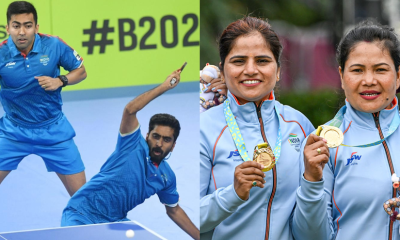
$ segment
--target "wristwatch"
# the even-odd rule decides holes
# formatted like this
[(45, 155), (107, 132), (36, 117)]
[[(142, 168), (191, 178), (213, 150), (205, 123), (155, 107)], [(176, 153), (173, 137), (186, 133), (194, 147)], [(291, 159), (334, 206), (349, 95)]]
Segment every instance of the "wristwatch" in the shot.
[(61, 75), (57, 77), (61, 80), (62, 84), (63, 83), (62, 87), (64, 87), (68, 85), (68, 79), (65, 75)]

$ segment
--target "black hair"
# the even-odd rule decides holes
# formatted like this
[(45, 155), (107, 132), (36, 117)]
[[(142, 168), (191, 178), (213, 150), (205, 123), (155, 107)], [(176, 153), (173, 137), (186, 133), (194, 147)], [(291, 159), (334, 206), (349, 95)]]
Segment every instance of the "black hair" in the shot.
[(383, 46), (383, 50), (387, 50), (389, 52), (394, 63), (396, 72), (398, 72), (400, 63), (400, 56), (399, 41), (394, 29), (388, 26), (380, 24), (373, 20), (366, 20), (361, 22), (353, 29), (344, 36), (341, 40), (338, 46), (336, 54), (336, 58), (338, 63), (341, 68), (342, 74), (344, 71), (345, 63), (347, 60), (350, 53), (354, 48), (357, 43), (365, 41), (366, 42), (372, 42), (377, 41), (381, 42)]
[(278, 37), (268, 22), (262, 19), (254, 17), (247, 16), (243, 18), (231, 23), (227, 27), (223, 32), (219, 40), (219, 51), (221, 62), (221, 66), (223, 71), (226, 56), (227, 56), (233, 47), (235, 41), (238, 37), (256, 32), (258, 32), (262, 35), (274, 56), (278, 67), (280, 67), (280, 58), (282, 51), (282, 45)]
[(180, 131), (180, 124), (178, 120), (173, 116), (169, 114), (164, 114), (156, 114), (151, 117), (149, 124), (149, 132), (150, 132), (154, 129), (156, 125), (163, 126), (167, 126), (175, 130), (173, 134), (174, 138), (174, 142), (176, 141), (179, 135)]
[(14, 1), (8, 6), (7, 13), (7, 25), (11, 19), (11, 16), (17, 14), (21, 14), (28, 13), (26, 14), (32, 13), (34, 18), (35, 24), (36, 26), (37, 24), (37, 19), (38, 19), (36, 10), (34, 6), (30, 3), (25, 1)]

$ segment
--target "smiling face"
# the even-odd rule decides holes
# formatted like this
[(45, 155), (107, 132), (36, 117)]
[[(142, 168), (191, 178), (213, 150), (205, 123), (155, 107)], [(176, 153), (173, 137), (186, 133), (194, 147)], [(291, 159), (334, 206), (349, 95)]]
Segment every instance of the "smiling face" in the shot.
[(176, 142), (175, 142), (173, 134), (174, 134), (174, 129), (168, 126), (156, 125), (152, 131), (147, 134), (146, 139), (149, 149), (150, 159), (158, 163), (168, 155), (172, 151), (174, 147)]
[(391, 103), (395, 96), (396, 90), (399, 86), (400, 82), (400, 77), (399, 72), (396, 72), (394, 63), (389, 52), (383, 48), (382, 42), (359, 42), (350, 53), (346, 62), (343, 74), (339, 66), (339, 73), (341, 77), (342, 87), (344, 89), (346, 97), (349, 102), (356, 110), (369, 113), (374, 113), (391, 106)]
[(241, 104), (251, 101), (258, 104), (267, 96), (268, 96), (275, 86), (276, 82), (279, 81), (280, 68), (278, 66), (275, 58), (266, 41), (258, 31), (247, 35), (240, 36), (236, 39), (232, 48), (226, 57), (223, 71), (220, 73), (224, 76), (228, 88), (232, 94), (236, 96)]
[(38, 33), (39, 25), (36, 24), (32, 13), (26, 13), (22, 14), (16, 14), (12, 15), (10, 20), (6, 26), (7, 33), (11, 36), (12, 40), (16, 46), (18, 50), (27, 55), (32, 48), (35, 38), (35, 34)]

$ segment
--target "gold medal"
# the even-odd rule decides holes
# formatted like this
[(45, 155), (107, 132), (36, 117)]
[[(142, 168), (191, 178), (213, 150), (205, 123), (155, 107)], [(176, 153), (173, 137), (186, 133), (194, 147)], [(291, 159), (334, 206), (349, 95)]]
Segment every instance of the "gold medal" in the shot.
[(253, 157), (253, 161), (255, 161), (263, 165), (264, 165), (264, 169), (261, 170), (264, 172), (271, 170), (275, 165), (275, 157), (271, 148), (268, 143), (261, 143), (263, 144), (259, 144), (255, 147)]
[(344, 137), (342, 131), (338, 128), (333, 126), (329, 126), (324, 125), (317, 127), (316, 135), (320, 136), (327, 140), (327, 146), (330, 148), (335, 148), (341, 145), (343, 141)]

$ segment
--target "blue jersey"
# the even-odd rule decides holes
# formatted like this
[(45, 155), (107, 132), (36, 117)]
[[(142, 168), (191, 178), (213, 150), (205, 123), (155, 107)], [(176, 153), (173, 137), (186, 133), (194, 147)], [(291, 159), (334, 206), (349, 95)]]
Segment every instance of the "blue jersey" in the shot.
[(5, 111), (8, 118), (19, 125), (26, 127), (51, 124), (61, 118), (62, 114), (61, 109), (62, 104), (61, 93), (61, 87), (54, 91), (45, 91), (39, 84), (35, 76), (48, 76), (54, 78), (60, 76), (60, 65), (68, 72), (80, 67), (84, 60), (70, 47), (59, 38), (47, 35), (40, 34), (36, 34), (32, 49), (26, 57), (17, 49), (11, 37), (0, 44), (0, 98)]
[(135, 132), (126, 136), (119, 135), (116, 149), (102, 167), (99, 173), (97, 174), (78, 191), (73, 196), (66, 207), (71, 207), (87, 217), (91, 222), (95, 223), (112, 222), (119, 221), (125, 218), (128, 212), (151, 196), (157, 193), (161, 203), (168, 205), (175, 205), (179, 199), (179, 195), (176, 188), (176, 179), (174, 173), (166, 161), (162, 160), (156, 167), (150, 159), (148, 146), (141, 134), (139, 127)]
[[(399, 221), (392, 222), (383, 207), (384, 202), (399, 195), (392, 185), (391, 176), (393, 172), (399, 175), (400, 171), (400, 150), (398, 142), (400, 138), (400, 127), (397, 130), (382, 143), (373, 147), (361, 148), (340, 146), (336, 148), (330, 148), (330, 158), (323, 170), (323, 180), (318, 182), (310, 182), (302, 178), (300, 187), (297, 192), (297, 203), (293, 221), (295, 238), (301, 240), (323, 239), (334, 240), (360, 239), (365, 240), (400, 240)], [(389, 127), (395, 115), (400, 114), (396, 97), (392, 109), (384, 109), (374, 114), (357, 111), (346, 101), (347, 108), (340, 128), (344, 134), (343, 144), (350, 145), (358, 145), (371, 143), (379, 140), (388, 134)], [(301, 162), (303, 162), (304, 141), (302, 148)]]

